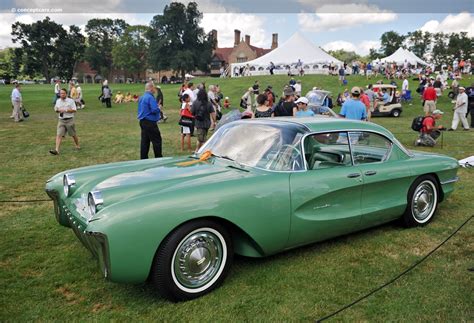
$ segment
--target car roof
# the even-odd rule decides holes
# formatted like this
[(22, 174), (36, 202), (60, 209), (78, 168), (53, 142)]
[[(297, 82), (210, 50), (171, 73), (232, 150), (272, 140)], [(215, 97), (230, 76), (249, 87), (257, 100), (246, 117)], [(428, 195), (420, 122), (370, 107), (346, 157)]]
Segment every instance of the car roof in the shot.
[(377, 132), (383, 134), (392, 140), (393, 134), (383, 127), (374, 123), (343, 118), (338, 118), (321, 115), (313, 117), (305, 117), (301, 118), (291, 117), (259, 118), (257, 119), (245, 120), (246, 122), (250, 121), (251, 122), (278, 123), (278, 124), (285, 123), (289, 123), (301, 125), (305, 127), (310, 132), (353, 130), (357, 131), (358, 130), (362, 131), (367, 130)]

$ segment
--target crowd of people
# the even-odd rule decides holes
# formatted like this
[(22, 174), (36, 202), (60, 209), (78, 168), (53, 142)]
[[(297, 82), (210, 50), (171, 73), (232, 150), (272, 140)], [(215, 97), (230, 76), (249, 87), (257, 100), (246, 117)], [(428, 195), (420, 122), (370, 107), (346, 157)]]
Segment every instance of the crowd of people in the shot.
[[(415, 143), (417, 145), (434, 146), (442, 130), (455, 131), (461, 123), (465, 131), (474, 126), (474, 84), (467, 89), (459, 85), (460, 69), (458, 68), (451, 84), (440, 74), (433, 77), (428, 74), (422, 74), (416, 79), (418, 83), (416, 89), (422, 101), (424, 115), (419, 117), (419, 136)], [(302, 96), (302, 81), (291, 77), (278, 96), (271, 85), (261, 88), (257, 79), (242, 96), (238, 107), (242, 109), (241, 118), (302, 117), (312, 117), (318, 114), (330, 114), (334, 116), (332, 98), (329, 92), (325, 91), (327, 95), (321, 105), (317, 107), (311, 104), (319, 89), (315, 86), (306, 96)], [(178, 93), (180, 105), (181, 150), (196, 151), (200, 149), (222, 116), (224, 109), (232, 108), (230, 99), (223, 95), (219, 85), (194, 84), (190, 81), (182, 84)], [(145, 93), (140, 96), (129, 92), (125, 95), (119, 90), (112, 101), (116, 104), (138, 102), (138, 117), (141, 130), (141, 138), (140, 159), (148, 158), (149, 145), (153, 145), (154, 157), (162, 157), (162, 141), (158, 123), (168, 119), (163, 113), (164, 97), (160, 87), (149, 81), (145, 87)], [(335, 102), (342, 107), (337, 117), (367, 121), (371, 121), (371, 114), (381, 106), (396, 102), (410, 91), (408, 76), (404, 74), (401, 92), (387, 92), (386, 88), (380, 86), (374, 87), (370, 84), (365, 87), (354, 86), (339, 94)], [(58, 155), (62, 141), (67, 134), (73, 138), (76, 149), (80, 149), (79, 139), (76, 133), (74, 118), (78, 110), (86, 108), (80, 83), (73, 81), (69, 82), (67, 89), (61, 87), (61, 81), (56, 81), (54, 88), (54, 110), (58, 115), (55, 148), (50, 150), (51, 155)], [(445, 113), (437, 107), (438, 99), (447, 89), (453, 101), (453, 117), (450, 129), (437, 124)], [(12, 108), (11, 118), (16, 122), (21, 122), (23, 101), (20, 84), (16, 84), (11, 94)], [(102, 84), (99, 98), (107, 108), (111, 108), (113, 93), (106, 79)], [(193, 150), (191, 139), (194, 135), (197, 141)], [(471, 113), (471, 126), (466, 118)], [(377, 84), (384, 84), (381, 79)]]

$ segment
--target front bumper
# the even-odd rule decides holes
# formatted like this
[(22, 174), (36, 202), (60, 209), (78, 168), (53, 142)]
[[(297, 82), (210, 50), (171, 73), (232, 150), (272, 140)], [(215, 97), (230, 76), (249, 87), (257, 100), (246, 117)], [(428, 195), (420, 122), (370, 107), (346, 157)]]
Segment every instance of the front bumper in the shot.
[(109, 246), (108, 240), (106, 235), (100, 232), (91, 231), (87, 229), (88, 225), (87, 221), (73, 207), (69, 208), (67, 204), (60, 200), (58, 191), (53, 190), (46, 190), (47, 193), (53, 201), (54, 205), (55, 217), (60, 224), (71, 228), (82, 243), (98, 260), (101, 271), (105, 278), (109, 278), (111, 272)]

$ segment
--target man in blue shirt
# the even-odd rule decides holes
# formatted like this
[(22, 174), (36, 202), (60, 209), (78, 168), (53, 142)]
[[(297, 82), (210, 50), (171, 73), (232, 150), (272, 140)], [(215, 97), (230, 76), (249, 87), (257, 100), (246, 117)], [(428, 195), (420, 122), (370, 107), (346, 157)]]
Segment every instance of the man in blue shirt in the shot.
[(153, 145), (153, 150), (156, 159), (162, 157), (162, 139), (157, 123), (160, 119), (160, 109), (154, 96), (155, 88), (153, 82), (146, 83), (144, 95), (140, 97), (138, 104), (138, 112), (137, 116), (141, 129), (141, 138), (140, 159), (148, 159), (148, 154), (150, 146), (150, 141)]
[(367, 118), (366, 108), (364, 104), (360, 100), (361, 91), (359, 87), (353, 87), (351, 90), (351, 99), (346, 100), (342, 106), (340, 113), (344, 118), (356, 120), (366, 120)]

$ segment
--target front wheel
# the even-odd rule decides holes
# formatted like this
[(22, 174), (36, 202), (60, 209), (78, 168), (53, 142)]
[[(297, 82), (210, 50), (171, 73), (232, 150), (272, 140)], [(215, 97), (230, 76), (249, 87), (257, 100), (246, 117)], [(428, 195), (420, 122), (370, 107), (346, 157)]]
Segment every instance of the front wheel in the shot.
[(415, 181), (410, 188), (408, 194), (408, 203), (403, 219), (405, 226), (410, 227), (418, 226), (427, 224), (432, 218), (436, 210), (438, 202), (438, 187), (436, 179), (432, 176), (422, 176)]
[(193, 299), (201, 296), (216, 288), (224, 279), (231, 265), (233, 257), (233, 251), (232, 242), (226, 229), (219, 224), (206, 220), (197, 220), (183, 225), (174, 230), (162, 243), (158, 250), (153, 263), (151, 275), (153, 284), (164, 297), (174, 301), (181, 301)]

